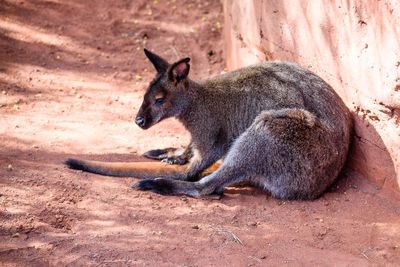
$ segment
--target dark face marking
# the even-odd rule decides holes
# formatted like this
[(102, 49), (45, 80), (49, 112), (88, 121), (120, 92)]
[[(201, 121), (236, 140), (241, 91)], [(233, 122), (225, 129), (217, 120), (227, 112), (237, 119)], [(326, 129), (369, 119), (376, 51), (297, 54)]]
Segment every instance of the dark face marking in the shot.
[(151, 82), (146, 92), (141, 106), (135, 120), (136, 124), (143, 129), (147, 129), (164, 119), (174, 116), (177, 116), (180, 110), (180, 104), (183, 97), (183, 93), (182, 89), (184, 84), (187, 84), (186, 80), (190, 67), (189, 63), (190, 59), (188, 58), (183, 59), (171, 65), (165, 60), (159, 56), (145, 49), (145, 53), (157, 71), (156, 77)]
[(137, 124), (142, 128), (145, 129), (149, 128), (160, 121), (166, 118), (173, 116), (175, 114), (171, 114), (170, 110), (173, 104), (171, 101), (171, 93), (163, 85), (165, 82), (165, 77), (161, 74), (157, 74), (156, 78), (151, 82), (146, 92), (141, 106), (136, 118), (141, 118), (145, 121), (141, 125)]

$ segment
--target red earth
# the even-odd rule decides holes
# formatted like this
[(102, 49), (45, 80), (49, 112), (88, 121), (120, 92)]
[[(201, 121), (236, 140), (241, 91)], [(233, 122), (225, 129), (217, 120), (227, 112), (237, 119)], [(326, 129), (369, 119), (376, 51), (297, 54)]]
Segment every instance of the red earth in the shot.
[(345, 171), (336, 185), (318, 200), (309, 202), (276, 200), (256, 189), (245, 187), (229, 187), (221, 199), (197, 199), (175, 196), (162, 196), (147, 192), (135, 191), (129, 187), (136, 179), (106, 177), (67, 169), (61, 162), (70, 156), (111, 161), (144, 161), (140, 154), (150, 149), (173, 146), (178, 147), (188, 144), (189, 135), (175, 119), (167, 120), (146, 131), (141, 130), (132, 123), (146, 87), (155, 72), (143, 54), (144, 46), (173, 61), (188, 56), (192, 58), (191, 76), (198, 79), (217, 74), (224, 70), (222, 30), (223, 15), (220, 1), (188, 0), (149, 1), (63, 0), (2, 0), (0, 6), (0, 163), (0, 266), (284, 266), (394, 266), (400, 263), (400, 200), (349, 170)]

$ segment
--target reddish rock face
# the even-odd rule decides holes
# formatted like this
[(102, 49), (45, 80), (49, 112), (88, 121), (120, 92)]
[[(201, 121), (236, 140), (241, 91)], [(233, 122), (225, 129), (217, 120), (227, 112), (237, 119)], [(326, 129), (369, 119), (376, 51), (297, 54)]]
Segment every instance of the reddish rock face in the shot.
[(400, 2), (394, 0), (372, 1), (307, 1), (251, 0), (247, 1), (233, 0), (224, 0), (226, 57), (228, 66), (231, 70), (265, 60), (278, 60), (293, 61), (313, 71), (330, 83), (343, 99), (353, 113), (355, 124), (355, 136), (352, 150), (349, 159), (350, 167), (377, 183), (381, 187), (389, 188), (398, 191), (400, 183), (400, 26)]

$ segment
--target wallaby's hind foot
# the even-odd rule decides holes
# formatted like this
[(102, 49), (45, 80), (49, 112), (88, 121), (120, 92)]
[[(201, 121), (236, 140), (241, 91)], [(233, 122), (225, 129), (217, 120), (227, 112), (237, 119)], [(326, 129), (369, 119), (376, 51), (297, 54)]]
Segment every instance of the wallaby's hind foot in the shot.
[(239, 171), (235, 169), (231, 169), (227, 167), (222, 168), (196, 182), (183, 181), (160, 178), (142, 180), (132, 186), (132, 188), (141, 190), (150, 191), (164, 195), (185, 195), (197, 198), (213, 194), (214, 195), (223, 195), (224, 187), (226, 186), (234, 184), (247, 180), (247, 176), (241, 175)]
[(190, 156), (186, 148), (186, 150), (182, 148), (167, 148), (163, 149), (157, 149), (148, 151), (143, 154), (143, 156), (151, 159), (160, 160), (163, 162), (170, 164), (184, 165), (185, 164), (189, 162)]
[(132, 185), (132, 188), (145, 191), (152, 191), (152, 192), (164, 195), (185, 195), (196, 198), (219, 199), (223, 196), (223, 188), (220, 190), (215, 190), (210, 193), (203, 191), (204, 186), (198, 182), (193, 182), (174, 180), (160, 178), (154, 179), (146, 179)]
[(196, 182), (191, 182), (175, 180), (166, 179), (160, 178), (155, 179), (149, 179), (143, 180), (133, 185), (132, 184), (132, 188), (141, 190), (150, 191), (160, 194), (165, 195), (187, 195), (193, 197), (200, 197), (200, 193), (196, 186)]

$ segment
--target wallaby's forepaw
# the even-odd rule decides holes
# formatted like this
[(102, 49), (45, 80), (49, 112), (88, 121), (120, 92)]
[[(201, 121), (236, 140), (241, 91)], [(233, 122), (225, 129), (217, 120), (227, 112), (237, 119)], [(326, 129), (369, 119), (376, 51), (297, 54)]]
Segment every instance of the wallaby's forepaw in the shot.
[(162, 162), (167, 163), (173, 165), (183, 165), (187, 163), (187, 160), (181, 157), (167, 157), (162, 160)]
[(143, 154), (143, 156), (152, 159), (161, 160), (166, 159), (169, 155), (170, 152), (172, 148), (167, 148), (165, 149), (157, 149), (148, 151)]
[(148, 151), (143, 154), (143, 156), (144, 156), (151, 159), (160, 160), (163, 162), (170, 164), (182, 165), (186, 164), (189, 160), (185, 157), (184, 150), (181, 148), (168, 148), (164, 149), (157, 149)]

